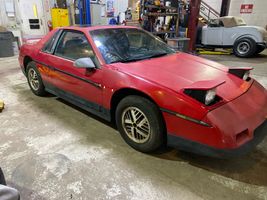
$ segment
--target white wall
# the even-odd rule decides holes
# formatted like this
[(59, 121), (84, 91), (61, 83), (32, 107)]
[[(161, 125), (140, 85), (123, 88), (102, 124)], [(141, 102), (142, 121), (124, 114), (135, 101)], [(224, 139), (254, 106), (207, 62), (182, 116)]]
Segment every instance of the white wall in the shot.
[[(214, 9), (219, 13), (220, 13), (221, 8), (222, 0), (201, 0), (206, 3)], [(235, 1), (237, 0), (233, 0), (231, 1)]]
[(127, 10), (128, 6), (128, 1), (126, 0), (115, 0), (114, 3), (115, 12), (115, 16), (116, 16), (121, 12), (125, 12)]
[[(229, 15), (238, 16), (242, 17), (247, 23), (249, 25), (255, 25), (259, 26), (266, 27), (267, 23), (267, 0), (232, 0), (231, 3), (229, 13)], [(241, 3), (242, 4), (254, 4), (253, 11), (253, 13), (249, 14), (240, 14)]]
[(18, 10), (18, 5), (16, 0), (13, 0), (14, 3), (15, 13), (16, 16), (14, 17), (8, 17), (6, 13), (5, 2), (5, 0), (0, 0), (0, 26), (8, 27), (9, 28), (17, 26), (19, 26), (20, 23), (19, 19)]

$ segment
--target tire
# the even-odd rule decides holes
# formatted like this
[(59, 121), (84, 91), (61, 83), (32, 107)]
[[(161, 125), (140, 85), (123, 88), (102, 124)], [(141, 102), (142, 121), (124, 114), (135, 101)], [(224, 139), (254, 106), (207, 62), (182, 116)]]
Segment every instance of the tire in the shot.
[(253, 39), (249, 38), (243, 38), (235, 42), (233, 50), (234, 54), (238, 57), (245, 58), (254, 56), (256, 53), (257, 47), (256, 43)]
[(265, 47), (263, 46), (257, 46), (256, 54), (260, 54), (261, 52), (265, 50)]
[(31, 90), (35, 95), (40, 96), (44, 96), (48, 93), (45, 90), (45, 88), (40, 74), (36, 66), (35, 62), (31, 61), (27, 66), (26, 70), (26, 74), (28, 82), (29, 85)]
[(6, 182), (4, 174), (0, 166), (0, 183), (1, 185), (5, 185), (6, 187)]
[[(162, 116), (160, 111), (158, 107), (154, 103), (144, 97), (132, 95), (128, 96), (121, 100), (117, 107), (116, 112), (116, 121), (117, 127), (122, 137), (128, 145), (141, 152), (147, 153), (156, 151), (158, 149), (163, 146), (164, 142), (165, 135), (165, 128)], [(134, 115), (138, 119), (134, 121)]]

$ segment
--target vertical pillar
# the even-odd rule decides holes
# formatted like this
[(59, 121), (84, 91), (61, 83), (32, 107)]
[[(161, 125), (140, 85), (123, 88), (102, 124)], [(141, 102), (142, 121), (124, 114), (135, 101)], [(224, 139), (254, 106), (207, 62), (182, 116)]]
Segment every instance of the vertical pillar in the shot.
[(222, 0), (222, 2), (220, 14), (221, 18), (223, 16), (227, 16), (229, 12), (230, 4), (231, 0)]
[(86, 23), (87, 25), (91, 25), (91, 15), (90, 4), (90, 0), (84, 0), (87, 2), (85, 3), (86, 9)]
[(82, 0), (79, 0), (78, 4), (79, 10), (79, 15), (80, 25), (83, 25), (83, 4)]
[(189, 51), (191, 51), (191, 52), (195, 50), (195, 46), (197, 34), (198, 22), (199, 15), (200, 9), (201, 0), (191, 0), (190, 3), (190, 12), (188, 28), (188, 36), (190, 39), (189, 47)]

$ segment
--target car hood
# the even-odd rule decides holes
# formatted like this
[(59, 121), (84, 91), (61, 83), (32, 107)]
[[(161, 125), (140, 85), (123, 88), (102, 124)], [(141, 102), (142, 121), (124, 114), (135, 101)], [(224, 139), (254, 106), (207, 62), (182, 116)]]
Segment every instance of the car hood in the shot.
[(224, 100), (229, 101), (245, 93), (251, 82), (247, 82), (233, 75), (228, 73), (229, 68), (222, 65), (218, 63), (211, 61), (195, 56), (183, 53), (177, 53), (172, 55), (135, 62), (127, 63), (119, 63), (111, 64), (119, 70), (124, 73), (132, 75), (150, 81), (167, 88), (180, 93), (183, 88), (188, 87), (194, 83), (200, 81), (212, 80), (221, 81), (225, 81), (225, 83), (218, 87), (217, 90), (218, 95), (222, 97)]
[(264, 35), (266, 35), (267, 33), (267, 32), (263, 27), (257, 26), (239, 26), (240, 29), (240, 27), (245, 28), (252, 28), (257, 30)]

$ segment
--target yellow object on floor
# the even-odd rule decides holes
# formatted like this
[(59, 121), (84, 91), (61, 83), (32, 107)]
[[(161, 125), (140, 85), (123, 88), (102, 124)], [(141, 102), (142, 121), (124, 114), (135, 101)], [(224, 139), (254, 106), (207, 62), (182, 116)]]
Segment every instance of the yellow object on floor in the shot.
[(0, 113), (4, 108), (4, 103), (0, 98)]
[(209, 50), (200, 48), (198, 49), (197, 50), (199, 54), (210, 55), (230, 55), (232, 52), (232, 50), (216, 50), (216, 48), (213, 52), (213, 50)]

